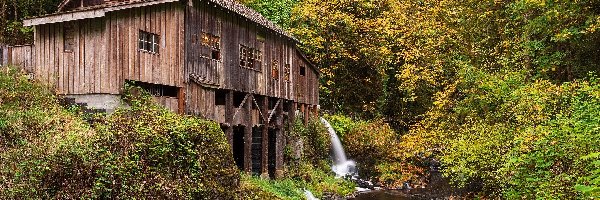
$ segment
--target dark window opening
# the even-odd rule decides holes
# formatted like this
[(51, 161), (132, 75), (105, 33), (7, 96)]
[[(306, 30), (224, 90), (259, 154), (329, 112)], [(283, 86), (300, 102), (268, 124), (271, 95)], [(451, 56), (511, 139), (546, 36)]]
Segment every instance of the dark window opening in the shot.
[(154, 53), (158, 54), (159, 52), (159, 36), (156, 34), (151, 33), (140, 30), (139, 33), (138, 44), (139, 42), (139, 50), (141, 50), (150, 53)]
[(64, 52), (73, 52), (75, 45), (75, 33), (74, 29), (73, 24), (69, 23), (65, 23), (64, 27), (63, 28), (63, 44)]
[(246, 95), (245, 93), (239, 92), (234, 92), (234, 106), (237, 107), (241, 104), (242, 104), (244, 99)]
[[(255, 97), (253, 104), (255, 106), (251, 107), (254, 109), (252, 110), (257, 110), (261, 108), (258, 106), (262, 106), (264, 101), (265, 97), (257, 96), (259, 95), (254, 95), (254, 99)], [(258, 105), (255, 105), (256, 104)]]
[(300, 74), (301, 76), (305, 76), (306, 74), (306, 67), (302, 66), (300, 66)]
[(252, 129), (252, 140), (251, 151), (252, 169), (252, 173), (255, 175), (260, 175), (262, 171), (262, 131), (262, 127), (258, 126), (254, 126)]
[(269, 175), (271, 178), (275, 178), (276, 166), (276, 141), (277, 130), (275, 129), (269, 129), (268, 132), (268, 171)]
[(276, 98), (269, 98), (269, 110), (271, 110), (275, 109), (276, 103), (277, 105), (278, 99)]
[(227, 91), (225, 90), (216, 90), (215, 95), (215, 105), (226, 105), (226, 101)]
[(212, 50), (212, 54), (211, 58), (215, 60), (219, 60), (221, 59), (221, 55), (219, 50)]
[(286, 101), (284, 101), (285, 103), (283, 107), (283, 111), (286, 112), (290, 112), (293, 106), (294, 105), (290, 102)]
[(152, 95), (158, 97), (162, 96), (165, 97), (172, 97), (177, 98), (179, 89), (178, 87), (164, 85), (148, 83), (136, 81), (127, 80), (126, 82), (127, 84), (132, 86), (139, 87), (150, 93)]
[(244, 126), (234, 126), (233, 129), (233, 152), (234, 160), (239, 169), (242, 170), (244, 169), (244, 156), (245, 158), (244, 151)]

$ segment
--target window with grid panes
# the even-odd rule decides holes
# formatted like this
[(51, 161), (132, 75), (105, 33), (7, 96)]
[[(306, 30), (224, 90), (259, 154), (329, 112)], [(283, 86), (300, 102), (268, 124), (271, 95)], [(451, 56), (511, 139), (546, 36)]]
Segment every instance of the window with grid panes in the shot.
[(139, 45), (139, 49), (145, 52), (157, 54), (159, 53), (159, 36), (156, 34), (151, 33), (139, 30), (139, 40), (138, 38)]

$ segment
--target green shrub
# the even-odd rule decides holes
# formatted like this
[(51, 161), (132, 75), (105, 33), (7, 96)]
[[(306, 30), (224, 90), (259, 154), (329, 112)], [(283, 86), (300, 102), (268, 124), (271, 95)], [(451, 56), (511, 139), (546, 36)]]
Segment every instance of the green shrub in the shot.
[(320, 161), (325, 160), (330, 160), (329, 154), (331, 147), (330, 137), (328, 131), (324, 126), (319, 120), (313, 119), (309, 120), (308, 124), (305, 126), (301, 120), (297, 119), (294, 124), (291, 131), (288, 131), (288, 141), (293, 142), (301, 141), (303, 145), (302, 150), (302, 159), (310, 161), (312, 164), (317, 165)]
[[(353, 182), (343, 179), (335, 177), (330, 168), (327, 162), (321, 161), (321, 165), (313, 166), (309, 161), (304, 161), (287, 166), (285, 178), (277, 180), (268, 180), (257, 177), (243, 176), (243, 185), (249, 185), (258, 188), (265, 193), (273, 195), (280, 199), (293, 199), (298, 200), (305, 199), (304, 191), (305, 189), (310, 191), (318, 198), (322, 198), (327, 195), (328, 196), (346, 197), (354, 192), (356, 186)], [(259, 194), (261, 192), (254, 192)]]
[(338, 114), (334, 115), (325, 115), (323, 116), (331, 125), (336, 132), (337, 135), (343, 140), (348, 132), (362, 124), (366, 123), (362, 121), (356, 121), (351, 118), (344, 115)]
[(16, 199), (31, 198), (54, 199), (89, 198), (142, 198), (191, 199), (232, 199), (241, 193), (238, 186), (240, 175), (233, 162), (230, 148), (224, 135), (216, 123), (188, 116), (180, 116), (152, 103), (149, 96), (143, 92), (138, 95), (125, 95), (125, 100), (130, 102), (131, 108), (117, 110), (114, 114), (99, 119), (92, 129), (84, 120), (59, 106), (55, 97), (42, 86), (28, 81), (21, 75), (14, 71), (0, 73), (0, 98), (1, 102), (0, 117), (3, 142), (0, 147), (0, 199)]
[(575, 188), (577, 191), (582, 193), (583, 195), (592, 199), (595, 198), (600, 198), (600, 153), (593, 153), (588, 155), (581, 158), (581, 160), (588, 163), (585, 170), (589, 172), (589, 176), (579, 178), (579, 184), (576, 185)]
[[(402, 139), (402, 148), (416, 156), (420, 153), (430, 153), (441, 159), (445, 175), (450, 177), (455, 184), (462, 185), (475, 181), (482, 183), (487, 192), (510, 199), (519, 198), (534, 198), (551, 199), (574, 198), (582, 195), (575, 190), (575, 185), (582, 184), (580, 178), (590, 176), (589, 164), (578, 158), (600, 150), (600, 137), (597, 133), (600, 122), (600, 85), (595, 78), (559, 85), (546, 81), (526, 82), (526, 74), (514, 73), (504, 73), (491, 74), (473, 70), (464, 73), (465, 79), (444, 94), (440, 94), (440, 99), (436, 102), (439, 106), (427, 113), (429, 117)], [(462, 95), (461, 99), (455, 101), (446, 99), (453, 95)]]

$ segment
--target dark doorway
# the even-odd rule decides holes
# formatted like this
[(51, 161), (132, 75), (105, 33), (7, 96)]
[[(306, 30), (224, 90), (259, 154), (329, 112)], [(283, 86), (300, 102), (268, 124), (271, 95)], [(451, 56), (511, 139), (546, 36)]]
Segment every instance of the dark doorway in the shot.
[(236, 164), (240, 170), (244, 170), (244, 126), (234, 126), (233, 129), (233, 152), (234, 160)]
[(270, 177), (274, 179), (275, 178), (276, 164), (276, 141), (277, 129), (275, 129), (269, 128), (268, 139), (268, 172)]
[(260, 175), (262, 171), (262, 128), (259, 126), (255, 126), (252, 130), (252, 143), (251, 152), (252, 158), (252, 173), (256, 175)]

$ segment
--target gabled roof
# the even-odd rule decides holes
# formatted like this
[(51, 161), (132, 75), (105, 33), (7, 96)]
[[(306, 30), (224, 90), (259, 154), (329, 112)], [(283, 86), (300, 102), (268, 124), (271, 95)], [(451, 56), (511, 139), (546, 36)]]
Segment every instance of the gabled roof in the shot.
[[(78, 8), (70, 11), (63, 11), (69, 3), (73, 2), (73, 0), (63, 0), (59, 5), (58, 12), (53, 14), (38, 17), (24, 20), (24, 25), (29, 26), (78, 20), (81, 19), (103, 17), (108, 12), (130, 8), (141, 7), (165, 3), (181, 1), (186, 1), (189, 5), (192, 0), (144, 0), (114, 1), (109, 1), (98, 5)], [(297, 42), (297, 40), (277, 25), (266, 18), (256, 11), (234, 0), (199, 0), (202, 2), (206, 2), (210, 4), (214, 4), (239, 15), (264, 27), (289, 38)]]

